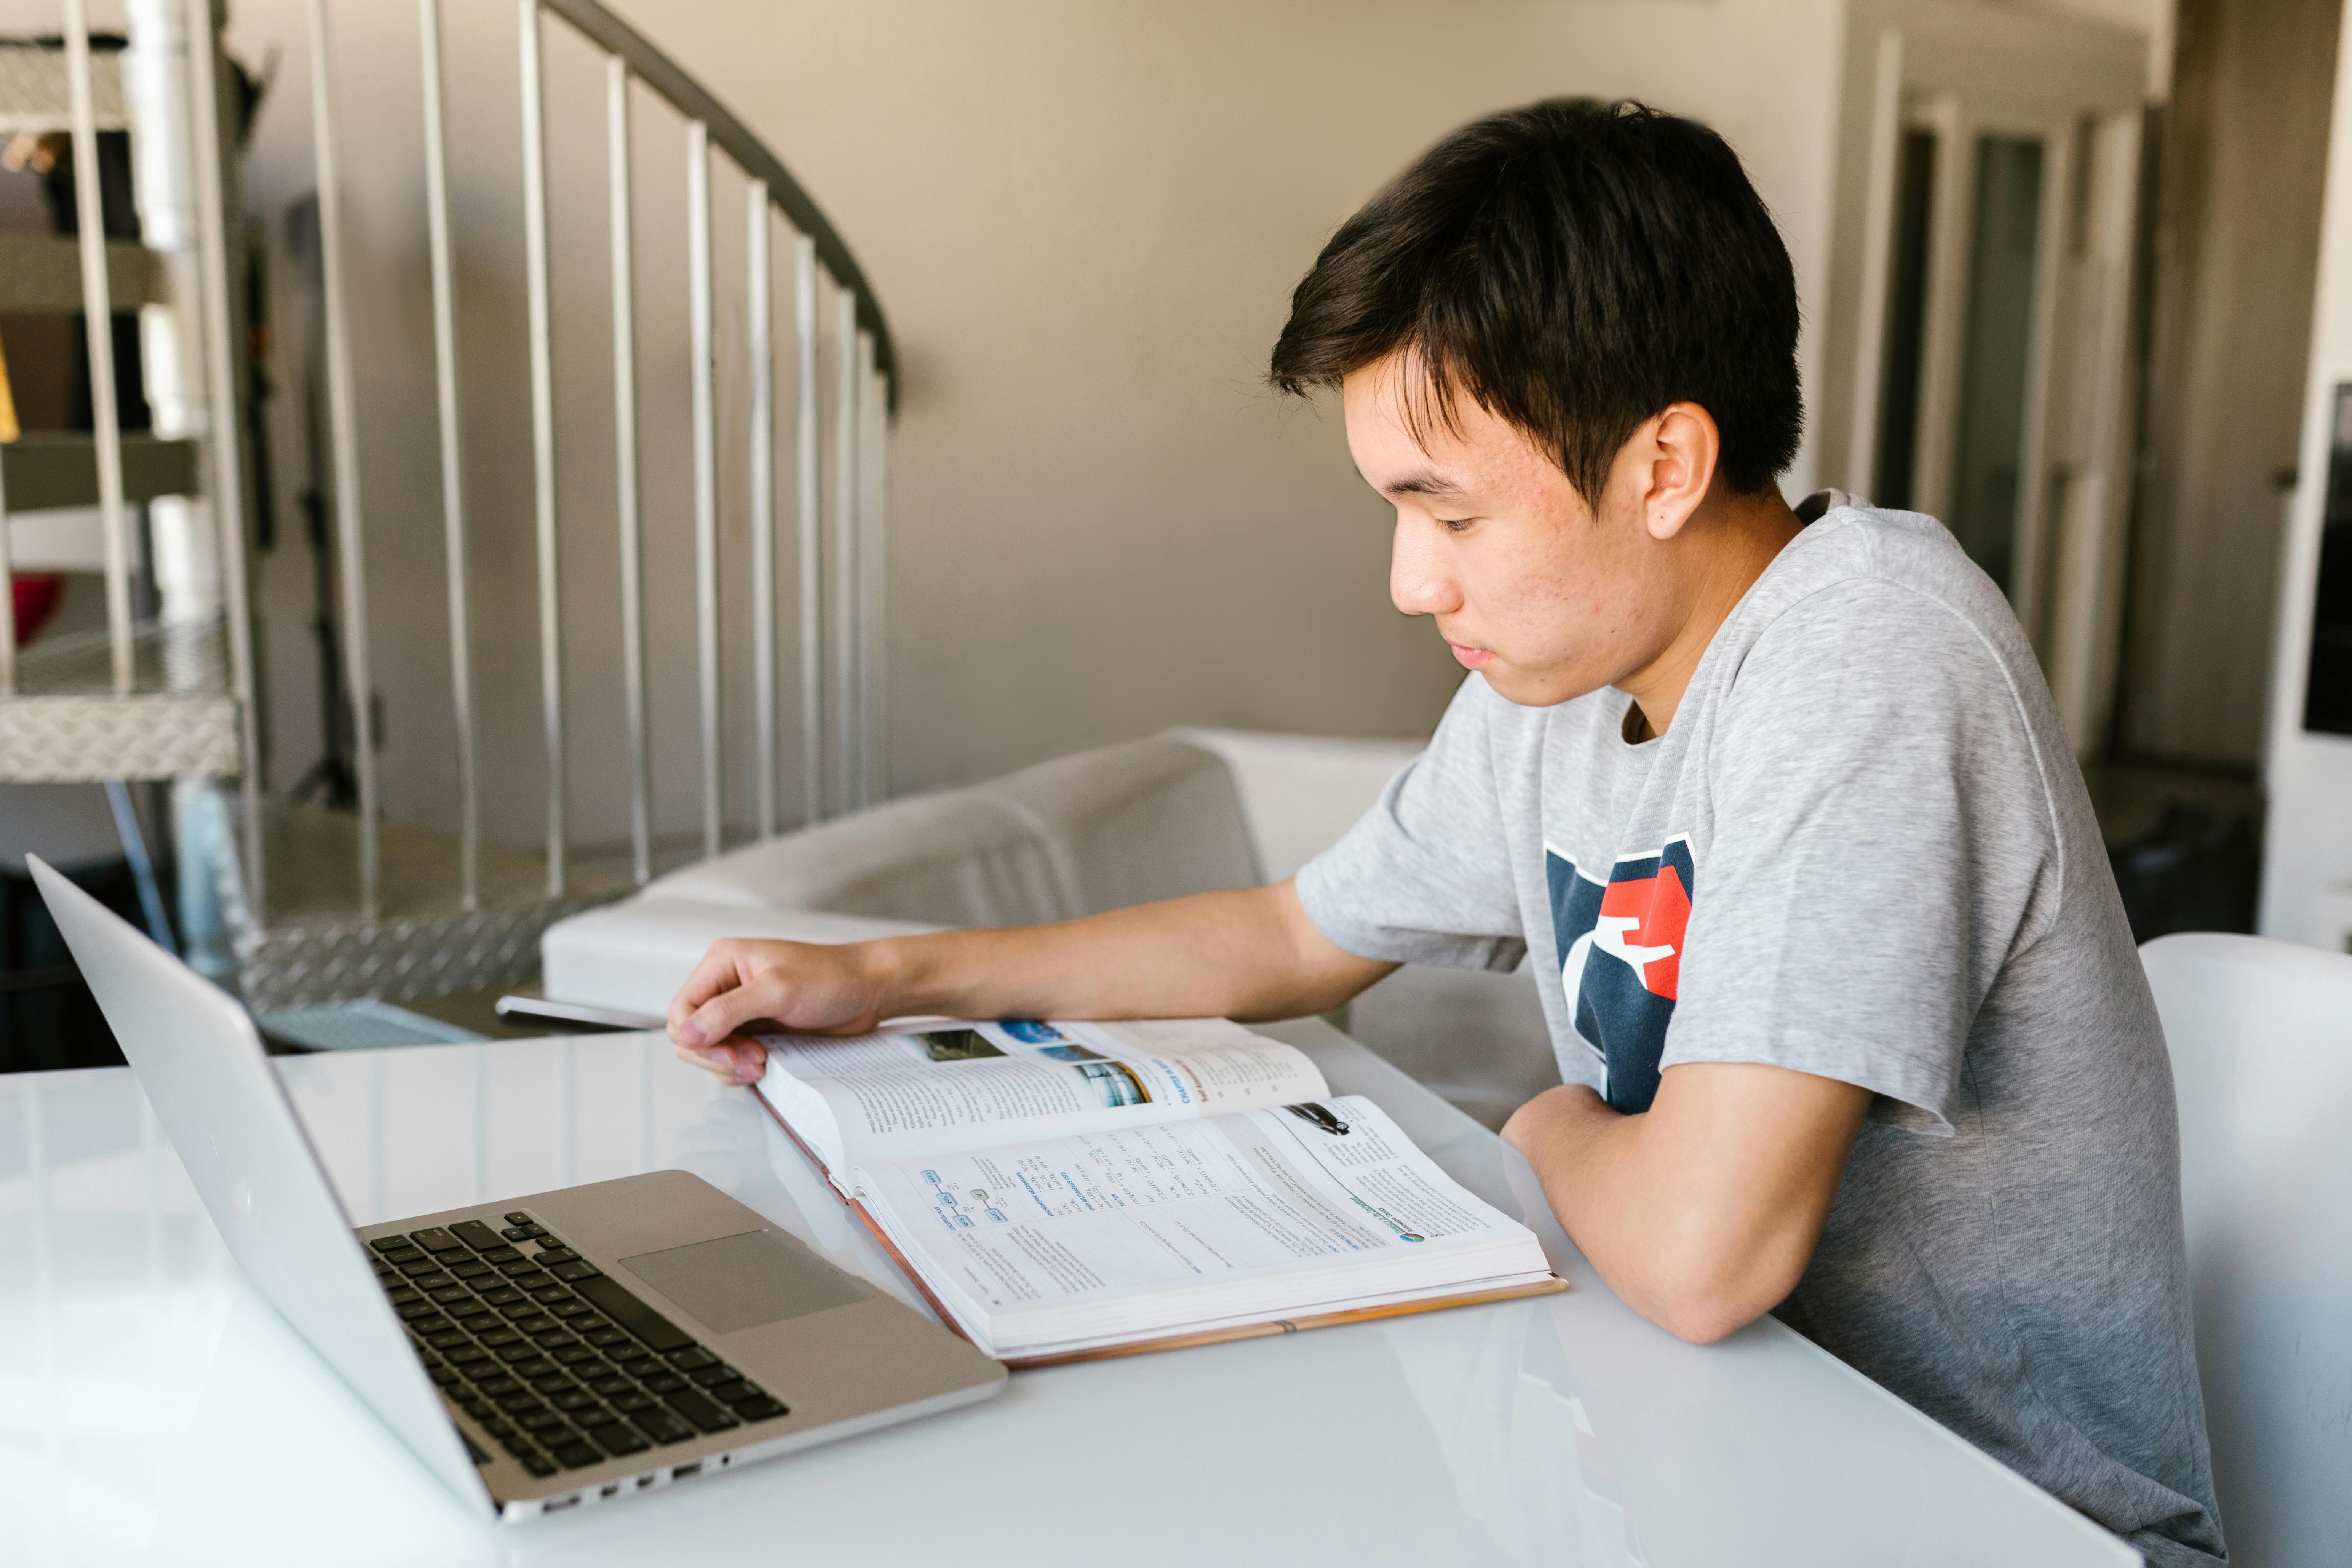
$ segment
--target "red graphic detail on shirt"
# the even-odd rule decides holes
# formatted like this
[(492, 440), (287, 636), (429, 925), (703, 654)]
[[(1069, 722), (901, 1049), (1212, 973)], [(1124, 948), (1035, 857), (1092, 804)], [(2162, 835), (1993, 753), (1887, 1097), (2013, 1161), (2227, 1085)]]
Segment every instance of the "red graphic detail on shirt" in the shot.
[(1647, 879), (1612, 882), (1603, 892), (1595, 945), (1632, 963), (1647, 992), (1670, 1000), (1676, 998), (1680, 959), (1691, 902), (1676, 868), (1669, 864)]

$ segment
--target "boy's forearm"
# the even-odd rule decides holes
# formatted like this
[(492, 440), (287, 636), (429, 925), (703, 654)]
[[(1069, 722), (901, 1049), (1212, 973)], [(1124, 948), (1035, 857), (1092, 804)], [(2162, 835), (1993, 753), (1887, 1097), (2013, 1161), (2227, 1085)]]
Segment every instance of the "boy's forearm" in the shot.
[(1395, 966), (1357, 957), (1328, 942), (1306, 918), (1288, 882), (1264, 888), (1210, 893), (1129, 908), (1076, 921), (1027, 928), (959, 931), (877, 942), (873, 952), (897, 1011), (972, 1017), (1045, 1016), (1073, 1018), (1223, 1016), (1247, 1019), (1290, 1016), (1334, 1009)]

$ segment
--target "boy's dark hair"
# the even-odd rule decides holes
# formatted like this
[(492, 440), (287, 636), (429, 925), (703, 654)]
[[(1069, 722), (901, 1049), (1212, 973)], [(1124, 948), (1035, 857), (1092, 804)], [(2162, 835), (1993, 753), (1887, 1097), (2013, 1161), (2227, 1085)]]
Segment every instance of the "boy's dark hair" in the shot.
[(1705, 406), (1721, 433), (1718, 473), (1739, 493), (1762, 493), (1794, 458), (1803, 418), (1795, 350), (1800, 320), (1790, 262), (1772, 220), (1732, 150), (1709, 128), (1636, 103), (1561, 98), (1493, 115), (1449, 134), (1339, 228), (1294, 293), (1290, 316), (1272, 353), (1270, 381), (1293, 395), (1336, 385), (1348, 374), (1402, 349), (1414, 353), (1427, 378), (1407, 407), (1415, 434), (1453, 422), (1454, 397), (1462, 393), (1547, 447), (1586, 502), (1598, 505), (1614, 455), (1643, 422), (1678, 400)]

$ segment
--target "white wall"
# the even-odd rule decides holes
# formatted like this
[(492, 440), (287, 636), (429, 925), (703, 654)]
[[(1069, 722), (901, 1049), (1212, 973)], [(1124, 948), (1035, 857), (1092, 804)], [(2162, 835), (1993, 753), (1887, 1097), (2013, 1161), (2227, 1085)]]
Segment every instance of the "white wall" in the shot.
[[(2307, 733), (2301, 730), (2336, 384), (2352, 379), (2352, 51), (2339, 43), (2299, 473), (2284, 552), (2265, 780), (2269, 795), (2261, 925), (2264, 933), (2341, 947), (2352, 924), (2352, 739)], [(2331, 919), (2319, 899), (2327, 889), (2339, 889), (2339, 914)]]
[[(949, 783), (1180, 722), (1367, 734), (1424, 732), (1459, 677), (1434, 636), (1386, 604), (1386, 511), (1352, 475), (1336, 417), (1275, 403), (1257, 380), (1292, 288), (1333, 226), (1438, 134), (1481, 112), (1554, 93), (1636, 94), (1717, 123), (1740, 150), (1786, 230), (1811, 314), (1824, 273), (1839, 8), (1834, 0), (1640, 0), (1634, 3), (990, 5), (644, 0), (620, 7), (765, 138), (835, 220), (879, 289), (909, 370), (894, 468), (892, 753), (899, 789)], [(376, 656), (389, 716), (384, 799), (395, 818), (446, 826), (455, 809), (431, 403), (413, 6), (371, 0), (336, 5)], [(541, 832), (511, 11), (504, 5), (449, 5), (471, 497), (493, 839), (529, 845)], [(614, 616), (600, 82), (590, 51), (551, 26), (557, 345), (575, 811), (583, 839), (625, 834)], [(665, 827), (694, 821), (679, 132), (663, 111), (640, 104), (640, 312), (658, 694), (656, 775)], [(294, 0), (239, 0), (231, 37), (247, 58), (280, 63), (249, 168), (255, 209), (272, 217), (310, 182), (308, 81)], [(264, 567), (278, 785), (307, 763), (315, 746), (306, 552), (289, 540)], [(742, 369), (721, 369), (730, 514), (740, 522)], [(721, 290), (740, 290), (738, 184), (719, 180)], [(743, 626), (740, 560), (730, 557), (730, 625)], [(745, 816), (749, 775), (738, 752), (729, 802)], [(299, 436), (280, 407), (280, 459)]]

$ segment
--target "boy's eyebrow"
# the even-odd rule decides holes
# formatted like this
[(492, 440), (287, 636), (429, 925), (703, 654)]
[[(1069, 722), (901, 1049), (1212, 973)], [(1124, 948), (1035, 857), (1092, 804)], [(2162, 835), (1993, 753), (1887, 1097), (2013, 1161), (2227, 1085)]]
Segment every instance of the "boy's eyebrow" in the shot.
[(1423, 469), (1410, 473), (1386, 485), (1376, 484), (1367, 477), (1364, 482), (1381, 493), (1392, 496), (1407, 494), (1446, 498), (1458, 497), (1465, 493), (1461, 488), (1433, 470)]

